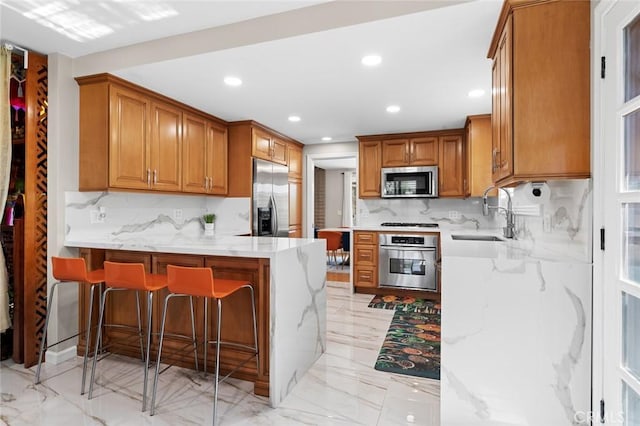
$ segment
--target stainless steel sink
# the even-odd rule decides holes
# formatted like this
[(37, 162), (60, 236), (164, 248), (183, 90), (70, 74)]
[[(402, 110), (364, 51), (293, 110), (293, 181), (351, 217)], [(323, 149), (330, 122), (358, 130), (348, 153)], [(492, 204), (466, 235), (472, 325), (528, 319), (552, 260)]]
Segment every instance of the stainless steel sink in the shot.
[(453, 240), (457, 240), (480, 241), (488, 241), (490, 242), (505, 241), (504, 239), (496, 236), (490, 235), (463, 234), (452, 234), (451, 236)]

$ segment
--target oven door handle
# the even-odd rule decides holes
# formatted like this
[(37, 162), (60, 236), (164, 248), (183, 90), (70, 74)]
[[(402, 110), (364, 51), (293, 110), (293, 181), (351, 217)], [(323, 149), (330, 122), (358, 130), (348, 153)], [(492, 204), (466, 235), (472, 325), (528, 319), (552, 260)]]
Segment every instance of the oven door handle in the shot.
[(380, 245), (380, 249), (390, 250), (407, 251), (436, 251), (436, 247), (427, 247), (405, 246), (396, 246), (384, 245)]

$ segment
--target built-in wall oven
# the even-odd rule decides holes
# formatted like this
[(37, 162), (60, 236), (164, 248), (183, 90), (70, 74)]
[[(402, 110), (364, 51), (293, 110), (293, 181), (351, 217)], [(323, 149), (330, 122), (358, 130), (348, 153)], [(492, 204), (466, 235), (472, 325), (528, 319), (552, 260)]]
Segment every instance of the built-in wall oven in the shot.
[(380, 233), (379, 238), (379, 286), (422, 290), (427, 291), (437, 291), (438, 275), (438, 235), (419, 235), (385, 234)]

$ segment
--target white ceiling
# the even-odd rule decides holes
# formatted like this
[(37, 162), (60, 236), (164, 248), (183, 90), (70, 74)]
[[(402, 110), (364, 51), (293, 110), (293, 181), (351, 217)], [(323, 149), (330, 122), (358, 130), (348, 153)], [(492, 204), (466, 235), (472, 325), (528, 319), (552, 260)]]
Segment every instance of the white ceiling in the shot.
[[(468, 2), (417, 0), (408, 2), (232, 1), (178, 1), (152, 2), (130, 1), (0, 0), (0, 38), (48, 54), (58, 52), (73, 58), (75, 71), (110, 72), (229, 121), (253, 119), (307, 144), (321, 143), (322, 136), (331, 136), (334, 142), (355, 140), (356, 135), (388, 133), (463, 127), (466, 115), (491, 112), (491, 63), (486, 54), (502, 2), (498, 0), (479, 0)], [(90, 28), (96, 39), (85, 39), (68, 29), (60, 33), (71, 16), (83, 23), (72, 28)], [(381, 54), (383, 61), (379, 67), (366, 68), (359, 63), (362, 56), (371, 53)], [(244, 85), (234, 88), (224, 86), (222, 79), (231, 74), (241, 77)], [(466, 93), (479, 87), (487, 93), (481, 98), (470, 99)], [(384, 110), (390, 104), (400, 105), (400, 112), (392, 115)], [(26, 9), (45, 4), (49, 8), (25, 14)], [(300, 115), (301, 121), (293, 124), (286, 119), (291, 114)], [(343, 12), (347, 6), (359, 13), (348, 16)], [(171, 37), (155, 43), (150, 40)]]

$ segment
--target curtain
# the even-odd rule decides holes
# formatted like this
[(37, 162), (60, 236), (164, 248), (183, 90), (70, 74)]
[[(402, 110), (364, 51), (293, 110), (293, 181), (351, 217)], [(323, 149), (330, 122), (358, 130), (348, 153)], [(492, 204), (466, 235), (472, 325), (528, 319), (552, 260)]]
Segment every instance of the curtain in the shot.
[[(4, 45), (0, 49), (0, 208), (0, 212), (4, 212), (8, 191), (11, 166), (12, 147), (10, 119), (10, 95), (9, 91), (11, 58), (11, 53)], [(8, 273), (3, 250), (0, 250), (0, 332), (3, 332), (11, 326), (9, 314)]]
[(343, 172), (343, 189), (342, 212), (342, 227), (352, 227), (352, 218), (353, 214), (352, 203), (352, 172)]

